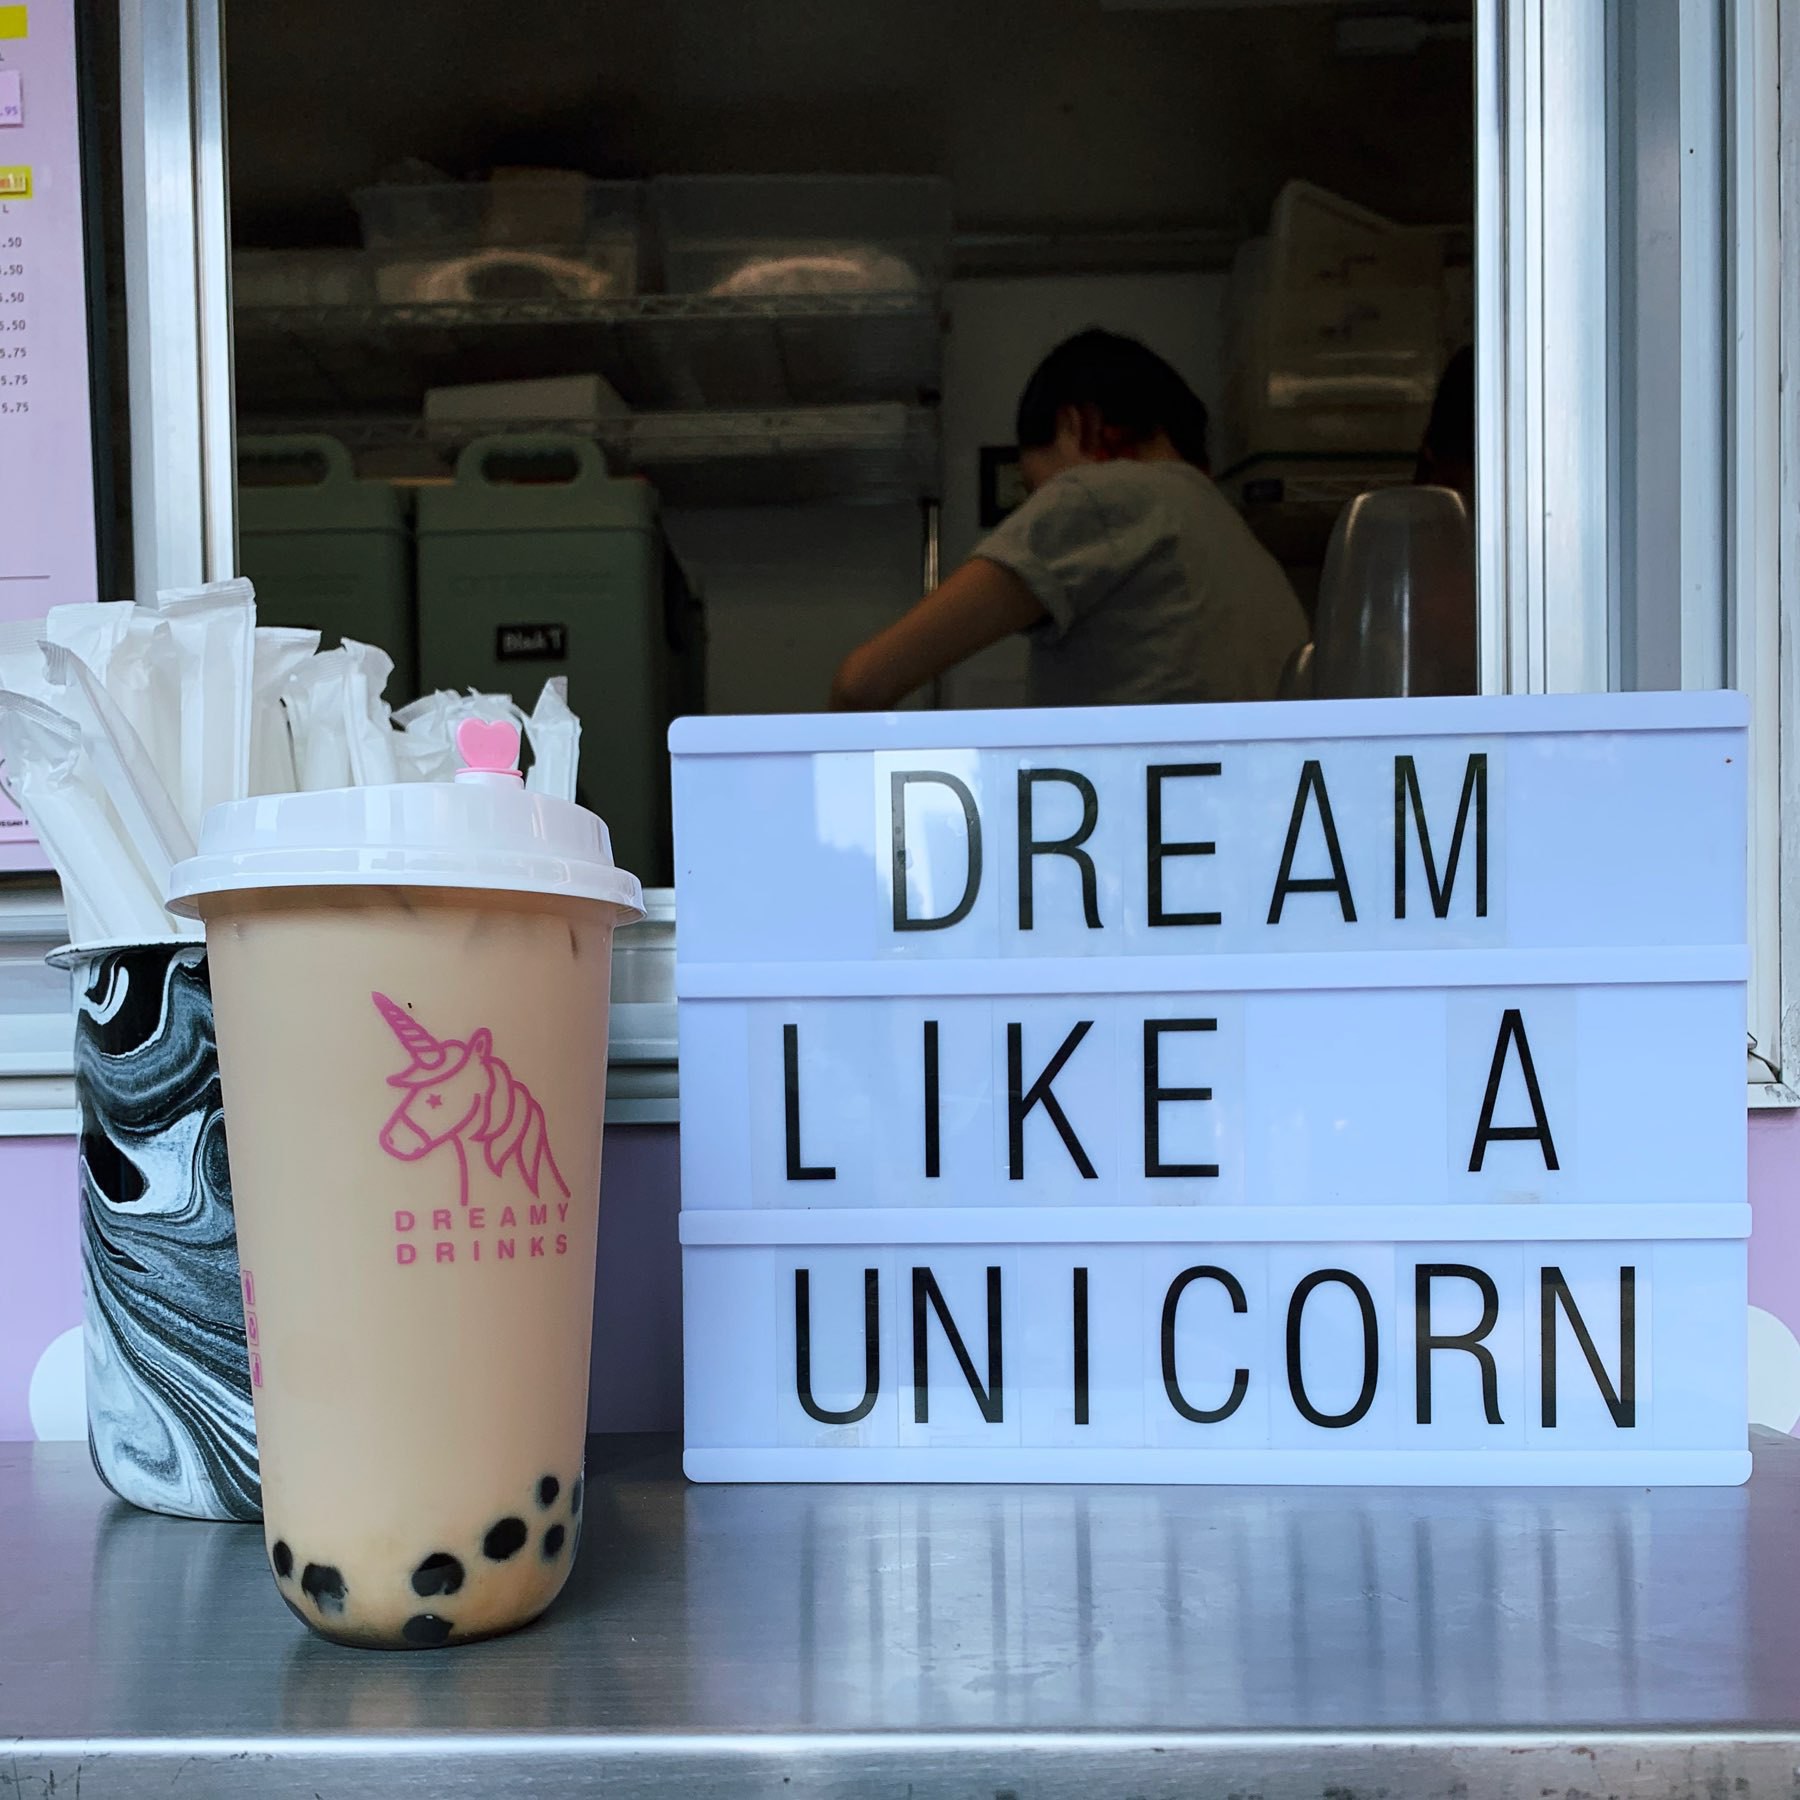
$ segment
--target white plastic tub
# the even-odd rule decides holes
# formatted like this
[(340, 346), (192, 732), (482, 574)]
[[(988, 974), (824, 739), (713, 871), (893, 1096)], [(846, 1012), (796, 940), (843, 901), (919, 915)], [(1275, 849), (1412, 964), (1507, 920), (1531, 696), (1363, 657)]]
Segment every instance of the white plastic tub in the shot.
[(642, 184), (594, 181), (575, 175), (465, 183), (399, 183), (361, 189), (352, 195), (373, 260), (378, 297), (388, 301), (469, 302), (551, 298), (596, 299), (633, 296), (639, 289)]
[(951, 214), (948, 184), (932, 178), (869, 176), (662, 177), (651, 184), (652, 210), (665, 287), (671, 292), (750, 298), (806, 294), (931, 293), (941, 287), (947, 272)]

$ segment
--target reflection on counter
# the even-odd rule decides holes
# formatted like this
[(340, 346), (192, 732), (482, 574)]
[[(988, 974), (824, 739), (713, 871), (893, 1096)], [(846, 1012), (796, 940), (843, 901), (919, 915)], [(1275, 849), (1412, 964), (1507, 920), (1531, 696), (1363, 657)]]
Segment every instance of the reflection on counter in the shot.
[[(1426, 1720), (1496, 1725), (1640, 1717), (1659, 1703), (1666, 1643), (1678, 1637), (1711, 1678), (1680, 1697), (1683, 1713), (1698, 1719), (1751, 1704), (1733, 1648), (1749, 1625), (1747, 1510), (1742, 1491), (1621, 1493), (1127, 1488), (696, 1488), (683, 1496), (686, 1638), (709, 1652), (697, 1671), (699, 1709), (761, 1728), (857, 1729), (871, 1723), (871, 1695), (886, 1728), (976, 1729), (1008, 1722), (1043, 1728), (1341, 1727)], [(1704, 1532), (1677, 1522), (1698, 1506), (1707, 1516)]]

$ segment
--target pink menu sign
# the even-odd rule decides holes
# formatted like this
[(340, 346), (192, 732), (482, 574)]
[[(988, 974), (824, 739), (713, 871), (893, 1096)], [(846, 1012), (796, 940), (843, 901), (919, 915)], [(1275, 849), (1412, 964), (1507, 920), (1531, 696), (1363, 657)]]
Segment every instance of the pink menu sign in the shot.
[[(98, 599), (93, 452), (74, 0), (29, 0), (29, 4), (0, 4), (0, 521), (0, 619), (39, 618), (53, 605)], [(46, 866), (16, 806), (0, 788), (0, 869)]]

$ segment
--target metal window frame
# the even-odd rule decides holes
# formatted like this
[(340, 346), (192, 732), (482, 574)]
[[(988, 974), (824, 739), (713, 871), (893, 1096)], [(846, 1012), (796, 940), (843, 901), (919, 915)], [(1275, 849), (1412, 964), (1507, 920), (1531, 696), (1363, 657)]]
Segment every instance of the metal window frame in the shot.
[(1607, 364), (1604, 252), (1607, 172), (1604, 115), (1594, 112), (1593, 96), (1605, 89), (1606, 43), (1602, 8), (1548, 0), (1480, 0), (1477, 13), (1477, 345), (1480, 682), (1483, 692), (1579, 691), (1607, 686), (1606, 537), (1591, 527), (1607, 517), (1608, 429), (1605, 386), (1594, 375)]
[[(1781, 109), (1781, 93), (1800, 94), (1800, 0), (1678, 0), (1680, 172), (1679, 668), (1683, 687), (1739, 686), (1752, 698), (1749, 1028), (1759, 1051), (1746, 1070), (1749, 1105), (1800, 1107), (1800, 696), (1790, 620), (1800, 592), (1800, 404), (1780, 365), (1800, 338), (1800, 241), (1781, 233), (1781, 192), (1800, 193), (1800, 101)], [(1636, 0), (1477, 0), (1477, 328), (1480, 677), (1483, 692), (1601, 691), (1618, 681), (1621, 658), (1621, 510), (1631, 499), (1612, 472), (1623, 449), (1610, 409), (1629, 373), (1612, 331), (1609, 259), (1619, 253), (1607, 220), (1609, 110), (1622, 100), (1609, 49), (1609, 23)]]
[(140, 593), (228, 577), (236, 572), (236, 532), (228, 188), (221, 0), (120, 0), (120, 106), (128, 345), (134, 567)]

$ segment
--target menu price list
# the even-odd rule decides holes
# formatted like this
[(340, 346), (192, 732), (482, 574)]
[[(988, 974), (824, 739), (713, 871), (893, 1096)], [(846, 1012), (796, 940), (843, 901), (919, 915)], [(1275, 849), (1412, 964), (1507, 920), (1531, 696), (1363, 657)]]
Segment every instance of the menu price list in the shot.
[[(29, 315), (30, 292), (26, 284), (30, 271), (26, 259), (26, 239), (21, 220), (11, 219), (5, 235), (0, 237), (0, 418), (22, 420), (30, 416)], [(6, 208), (9, 213), (23, 212), (23, 206)]]
[[(98, 599), (86, 267), (73, 0), (32, 0), (28, 6), (0, 6), (0, 519), (0, 621), (38, 618), (54, 605)], [(0, 869), (42, 868), (45, 862), (16, 806), (0, 786)]]
[(6, 7), (0, 38), (0, 502), (9, 526), (0, 537), (0, 618), (37, 618), (53, 604), (98, 599), (86, 270), (73, 0), (33, 0), (29, 7)]

